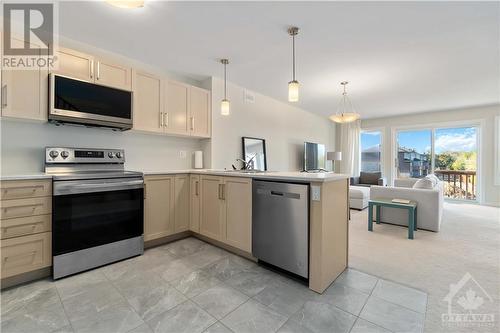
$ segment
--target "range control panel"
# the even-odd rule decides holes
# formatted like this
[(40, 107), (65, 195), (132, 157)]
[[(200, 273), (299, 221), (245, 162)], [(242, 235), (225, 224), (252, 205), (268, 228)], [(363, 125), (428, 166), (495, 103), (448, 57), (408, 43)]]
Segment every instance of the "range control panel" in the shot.
[(125, 154), (123, 149), (103, 149), (81, 148), (48, 147), (46, 149), (45, 162), (51, 164), (68, 163), (72, 163), (76, 164), (81, 163), (125, 163)]

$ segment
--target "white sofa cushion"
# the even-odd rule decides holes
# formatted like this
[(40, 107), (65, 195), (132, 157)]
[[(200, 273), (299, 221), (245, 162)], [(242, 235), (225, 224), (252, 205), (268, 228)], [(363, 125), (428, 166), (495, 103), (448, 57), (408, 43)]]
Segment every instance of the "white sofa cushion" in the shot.
[(418, 189), (433, 189), (435, 185), (435, 183), (432, 179), (425, 177), (426, 178), (422, 178), (415, 182), (415, 183), (413, 186), (413, 188)]
[(350, 186), (349, 189), (349, 197), (352, 198), (357, 198), (361, 199), (365, 198), (369, 198), (370, 194), (370, 189), (369, 187), (357, 186)]

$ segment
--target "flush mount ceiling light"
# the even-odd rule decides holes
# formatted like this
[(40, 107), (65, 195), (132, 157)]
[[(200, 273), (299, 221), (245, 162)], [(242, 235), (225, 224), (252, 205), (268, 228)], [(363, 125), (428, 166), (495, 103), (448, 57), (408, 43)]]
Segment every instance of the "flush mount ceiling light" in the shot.
[(340, 104), (337, 110), (336, 114), (329, 117), (332, 121), (339, 123), (347, 123), (352, 122), (360, 118), (360, 114), (355, 112), (354, 108), (350, 100), (347, 95), (346, 88), (348, 81), (344, 81), (340, 83), (343, 87), (343, 91), (342, 98), (339, 104)]
[(116, 7), (123, 8), (139, 8), (144, 7), (144, 0), (143, 1), (133, 0), (106, 0), (107, 3)]
[(226, 67), (229, 63), (229, 59), (222, 59), (219, 61), (223, 64), (224, 68), (224, 97), (221, 102), (221, 115), (222, 115), (226, 116), (230, 114), (230, 103), (228, 99), (227, 98), (227, 82), (226, 71)]
[(298, 33), (300, 28), (296, 27), (290, 27), (288, 30), (288, 34), (293, 37), (292, 38), (292, 79), (293, 80), (288, 83), (288, 98), (289, 102), (297, 102), (299, 99), (299, 82), (296, 80), (295, 75), (295, 37)]

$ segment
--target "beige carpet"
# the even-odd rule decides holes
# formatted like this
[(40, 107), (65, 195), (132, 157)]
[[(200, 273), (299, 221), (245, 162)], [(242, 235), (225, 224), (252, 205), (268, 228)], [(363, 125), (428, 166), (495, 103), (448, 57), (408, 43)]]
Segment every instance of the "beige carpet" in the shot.
[[(429, 294), (426, 317), (425, 332), (500, 332), (500, 208), (458, 203), (445, 203), (440, 233), (421, 231), (416, 232), (415, 240), (407, 240), (407, 228), (386, 224), (374, 225), (374, 232), (367, 232), (367, 209), (360, 211), (351, 211), (349, 258), (349, 266), (362, 271), (425, 291)], [(472, 313), (495, 314), (495, 327), (447, 327), (442, 324), (441, 314), (447, 313), (447, 303), (443, 299), (449, 293), (450, 284), (457, 282), (468, 272), (491, 297), (492, 301), (476, 286), (470, 280), (458, 294), (463, 296), (468, 289), (474, 290), (478, 296), (483, 297), (483, 304)], [(454, 299), (454, 313), (468, 313)]]

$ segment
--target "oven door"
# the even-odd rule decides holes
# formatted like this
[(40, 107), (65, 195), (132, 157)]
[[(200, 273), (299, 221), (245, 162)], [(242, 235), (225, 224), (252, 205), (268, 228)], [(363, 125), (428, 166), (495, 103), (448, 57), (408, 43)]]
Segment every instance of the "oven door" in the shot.
[(65, 181), (54, 181), (53, 192), (53, 220), (52, 224), (53, 242), (52, 247), (54, 256), (89, 248), (143, 235), (143, 208), (144, 203), (143, 182), (142, 178), (124, 178), (120, 179), (108, 179)]

